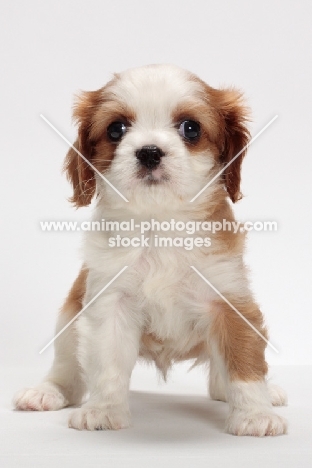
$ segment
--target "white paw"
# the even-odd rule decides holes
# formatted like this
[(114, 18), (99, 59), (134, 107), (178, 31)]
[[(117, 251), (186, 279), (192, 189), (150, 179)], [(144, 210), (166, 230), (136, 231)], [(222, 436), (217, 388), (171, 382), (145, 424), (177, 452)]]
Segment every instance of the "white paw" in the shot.
[(116, 430), (126, 428), (130, 426), (130, 413), (122, 409), (112, 408), (107, 409), (103, 408), (91, 407), (84, 406), (78, 409), (77, 409), (71, 413), (68, 424), (70, 428), (74, 428), (80, 430), (86, 429), (87, 430), (102, 430), (111, 429)]
[(47, 382), (42, 384), (37, 387), (24, 389), (18, 392), (15, 396), (13, 400), (13, 404), (15, 408), (19, 410), (38, 411), (51, 411), (60, 409), (67, 406), (68, 402), (65, 398), (63, 394), (58, 390), (57, 386)]
[(272, 405), (277, 406), (283, 406), (287, 405), (287, 395), (285, 391), (283, 389), (276, 385), (268, 383), (267, 386)]
[(245, 411), (238, 409), (234, 409), (228, 418), (226, 424), (226, 432), (236, 435), (243, 435), (258, 436), (258, 437), (279, 435), (287, 433), (287, 424), (286, 420), (268, 409), (260, 412)]

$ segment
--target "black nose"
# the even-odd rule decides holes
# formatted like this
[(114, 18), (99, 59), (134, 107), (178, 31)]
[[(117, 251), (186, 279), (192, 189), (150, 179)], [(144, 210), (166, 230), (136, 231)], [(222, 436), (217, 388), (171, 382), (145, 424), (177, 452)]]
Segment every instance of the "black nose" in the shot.
[(162, 150), (156, 146), (154, 145), (146, 145), (141, 148), (141, 149), (136, 151), (136, 156), (142, 165), (149, 169), (153, 169), (159, 165), (161, 158), (164, 154)]

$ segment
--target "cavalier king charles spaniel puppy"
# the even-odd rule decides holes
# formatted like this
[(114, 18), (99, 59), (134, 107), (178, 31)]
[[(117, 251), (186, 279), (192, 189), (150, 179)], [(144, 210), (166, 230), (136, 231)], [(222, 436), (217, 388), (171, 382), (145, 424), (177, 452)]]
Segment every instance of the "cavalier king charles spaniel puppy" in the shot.
[[(72, 405), (79, 405), (69, 417), (69, 426), (78, 429), (121, 429), (131, 425), (128, 396), (131, 373), (138, 359), (153, 361), (164, 377), (174, 362), (194, 359), (194, 365), (210, 362), (208, 390), (212, 399), (228, 402), (229, 412), (225, 427), (230, 434), (260, 436), (286, 434), (287, 422), (273, 411), (273, 405), (286, 405), (286, 396), (283, 390), (268, 383), (265, 356), (267, 334), (262, 315), (250, 289), (247, 271), (243, 258), (245, 234), (241, 228), (235, 232), (223, 229), (209, 232), (208, 242), (204, 223), (235, 222), (231, 205), (241, 198), (240, 187), (241, 165), (250, 137), (247, 127), (248, 113), (240, 92), (234, 89), (214, 89), (190, 72), (171, 65), (150, 65), (118, 73), (100, 90), (81, 93), (74, 108), (74, 118), (78, 126), (78, 138), (66, 156), (65, 169), (73, 188), (72, 201), (76, 207), (88, 206), (94, 198), (95, 206), (92, 221), (110, 221), (112, 226), (133, 220), (132, 231), (118, 231), (119, 239), (128, 238), (128, 242), (116, 247), (116, 230), (89, 230), (84, 237), (83, 265), (58, 317), (57, 332), (79, 315), (55, 340), (55, 358), (49, 374), (37, 387), (20, 391), (14, 399), (15, 408), (22, 410), (55, 410)], [(165, 231), (166, 238), (181, 238), (179, 244), (158, 247), (160, 233), (152, 228), (144, 232), (147, 237), (140, 245), (131, 243), (134, 238), (141, 238), (141, 225), (152, 220), (155, 224), (175, 221), (174, 229)], [(177, 227), (193, 221), (198, 228), (191, 236)], [(128, 267), (102, 293), (98, 294), (126, 265)], [(194, 248), (185, 248), (184, 242), (192, 236)], [(198, 192), (210, 182), (209, 186), (197, 197)], [(208, 280), (213, 287), (206, 283), (198, 273)]]

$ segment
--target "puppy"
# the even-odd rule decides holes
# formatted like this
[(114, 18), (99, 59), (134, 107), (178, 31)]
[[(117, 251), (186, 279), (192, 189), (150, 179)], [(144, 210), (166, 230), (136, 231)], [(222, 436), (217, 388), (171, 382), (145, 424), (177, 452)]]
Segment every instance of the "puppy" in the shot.
[[(272, 410), (272, 405), (286, 404), (286, 395), (279, 387), (269, 387), (266, 381), (267, 367), (265, 356), (267, 337), (262, 315), (250, 289), (243, 257), (245, 232), (224, 230), (207, 233), (203, 223), (234, 222), (230, 199), (234, 203), (240, 199), (240, 169), (250, 135), (246, 126), (248, 114), (240, 92), (234, 89), (214, 89), (189, 72), (171, 65), (153, 65), (134, 69), (118, 74), (105, 86), (97, 91), (82, 92), (74, 108), (74, 117), (78, 125), (78, 137), (75, 143), (66, 156), (65, 168), (73, 189), (72, 201), (76, 207), (88, 206), (94, 197), (96, 204), (92, 221), (110, 221), (111, 230), (89, 230), (84, 239), (84, 264), (70, 291), (58, 318), (57, 333), (73, 319), (79, 315), (55, 340), (55, 356), (52, 368), (40, 386), (19, 392), (14, 399), (15, 408), (22, 410), (56, 410), (71, 405), (80, 405), (85, 395), (89, 394), (88, 401), (70, 415), (69, 426), (78, 429), (120, 429), (130, 426), (128, 395), (131, 372), (138, 358), (154, 362), (165, 377), (173, 362), (194, 359), (194, 366), (210, 361), (209, 389), (211, 398), (229, 402), (229, 415), (226, 422), (226, 431), (236, 435), (278, 435), (286, 432), (286, 421)], [(152, 221), (166, 227), (165, 234), (150, 228), (143, 239), (141, 225)], [(180, 228), (189, 221), (195, 222), (198, 230), (190, 235)], [(132, 221), (133, 230), (116, 232), (116, 225)], [(159, 248), (161, 234), (171, 241)], [(100, 294), (101, 290), (121, 271), (118, 277)], [(121, 241), (128, 241), (116, 246), (117, 233)], [(197, 197), (198, 192), (210, 182), (209, 186)], [(190, 238), (194, 248), (187, 247)]]

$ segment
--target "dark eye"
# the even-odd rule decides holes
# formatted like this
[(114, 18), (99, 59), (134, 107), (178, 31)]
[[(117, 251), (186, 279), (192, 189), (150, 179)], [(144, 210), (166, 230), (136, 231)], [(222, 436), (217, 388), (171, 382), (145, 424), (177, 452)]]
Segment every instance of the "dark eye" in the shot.
[(200, 134), (200, 127), (199, 123), (196, 122), (191, 120), (184, 120), (180, 125), (179, 129), (179, 133), (182, 137), (186, 139), (186, 140), (193, 141), (199, 138)]
[(107, 133), (110, 140), (114, 142), (118, 142), (123, 136), (126, 132), (127, 128), (126, 126), (123, 122), (117, 121), (110, 124), (107, 129)]

